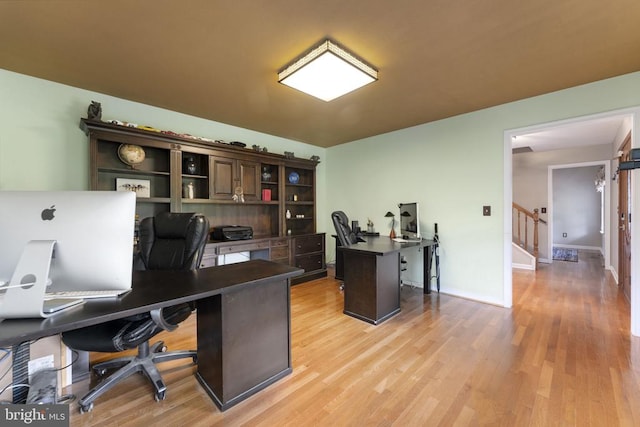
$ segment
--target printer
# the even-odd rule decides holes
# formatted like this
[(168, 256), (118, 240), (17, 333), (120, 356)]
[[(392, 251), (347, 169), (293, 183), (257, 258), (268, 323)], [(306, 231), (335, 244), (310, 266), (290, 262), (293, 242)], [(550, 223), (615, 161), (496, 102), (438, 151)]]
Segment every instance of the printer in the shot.
[(227, 241), (248, 240), (253, 238), (253, 232), (252, 227), (248, 226), (232, 225), (225, 225), (221, 226), (217, 226), (213, 227), (213, 231), (211, 233), (211, 239), (217, 241)]

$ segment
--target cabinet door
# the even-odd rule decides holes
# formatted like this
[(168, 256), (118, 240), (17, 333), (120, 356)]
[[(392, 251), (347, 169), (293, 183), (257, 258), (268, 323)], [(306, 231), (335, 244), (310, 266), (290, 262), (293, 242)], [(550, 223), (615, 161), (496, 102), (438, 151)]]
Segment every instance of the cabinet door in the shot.
[(238, 173), (239, 179), (239, 185), (242, 187), (245, 200), (260, 200), (261, 196), (260, 175), (260, 164), (261, 163), (243, 160), (237, 160)]
[(210, 194), (212, 199), (224, 199), (229, 200), (233, 197), (235, 185), (234, 183), (235, 179), (234, 174), (235, 170), (234, 159), (212, 156), (210, 158), (211, 184)]
[(235, 187), (242, 187), (245, 200), (260, 200), (260, 163), (251, 161), (214, 156), (210, 156), (211, 182), (211, 199), (218, 199), (231, 200), (235, 193)]

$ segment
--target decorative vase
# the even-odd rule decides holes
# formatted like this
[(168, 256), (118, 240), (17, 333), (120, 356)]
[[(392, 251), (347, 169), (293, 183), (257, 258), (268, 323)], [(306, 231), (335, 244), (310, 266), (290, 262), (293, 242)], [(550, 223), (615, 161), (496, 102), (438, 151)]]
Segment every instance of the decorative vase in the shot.
[(195, 160), (195, 158), (191, 156), (185, 158), (184, 167), (185, 171), (189, 174), (194, 175), (197, 173), (197, 166)]

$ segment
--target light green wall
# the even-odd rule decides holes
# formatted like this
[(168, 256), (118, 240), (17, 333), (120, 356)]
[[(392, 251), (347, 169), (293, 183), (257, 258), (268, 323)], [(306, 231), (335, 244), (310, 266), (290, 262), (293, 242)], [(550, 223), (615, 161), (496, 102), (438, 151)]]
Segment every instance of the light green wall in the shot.
[[(397, 203), (415, 201), (420, 203), (421, 227), (427, 238), (433, 236), (433, 223), (438, 223), (441, 242), (441, 265), (442, 291), (491, 303), (511, 305), (504, 301), (504, 193), (505, 189), (504, 174), (504, 131), (640, 105), (640, 72), (519, 101), (373, 137), (330, 148), (327, 153), (327, 187), (329, 195), (327, 214), (334, 210), (342, 210), (352, 219), (363, 221), (369, 216), (384, 235), (390, 231), (383, 215), (390, 210), (397, 213)], [(492, 217), (482, 217), (482, 205), (492, 205)], [(328, 258), (333, 257), (333, 246), (328, 249)]]
[[(317, 195), (319, 212), (326, 210), (326, 194), (324, 186), (325, 164), (325, 149), (274, 136), (158, 108), (15, 73), (0, 69), (0, 190), (80, 190), (88, 188), (88, 138), (79, 128), (80, 118), (86, 117), (87, 108), (92, 100), (102, 102), (103, 120), (115, 119), (208, 138), (244, 142), (249, 146), (255, 144), (268, 148), (269, 152), (282, 154), (286, 151), (293, 151), (297, 157), (308, 158), (316, 154), (322, 159), (317, 169), (318, 190)], [(320, 222), (322, 229), (327, 225)]]
[[(422, 234), (433, 236), (433, 222), (438, 222), (442, 246), (442, 291), (497, 304), (504, 304), (503, 283), (505, 279), (503, 252), (504, 228), (504, 131), (532, 125), (640, 105), (640, 73), (631, 74), (471, 113), (326, 149), (96, 93), (0, 70), (0, 190), (31, 189), (86, 189), (88, 184), (88, 146), (86, 137), (78, 127), (79, 119), (86, 116), (86, 108), (92, 99), (103, 104), (103, 119), (112, 118), (215, 139), (236, 140), (268, 147), (270, 152), (294, 151), (297, 156), (307, 158), (314, 154), (322, 157), (317, 173), (318, 231), (333, 232), (329, 216), (333, 210), (343, 210), (352, 218), (365, 223), (368, 217), (374, 221), (376, 229), (384, 234), (389, 232), (388, 222), (384, 216), (387, 211), (397, 212), (397, 202), (420, 201)], [(492, 217), (482, 217), (482, 205), (492, 205)], [(327, 260), (334, 258), (333, 240), (328, 238)]]

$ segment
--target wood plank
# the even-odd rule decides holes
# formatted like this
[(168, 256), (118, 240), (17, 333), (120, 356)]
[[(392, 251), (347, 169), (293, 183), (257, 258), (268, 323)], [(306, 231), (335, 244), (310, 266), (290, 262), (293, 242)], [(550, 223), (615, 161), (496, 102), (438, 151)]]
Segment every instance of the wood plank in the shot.
[[(629, 304), (608, 273), (602, 269), (602, 258), (598, 253), (580, 251), (579, 263), (559, 262), (541, 265), (537, 271), (514, 270), (514, 308), (507, 309), (436, 293), (424, 295), (420, 289), (401, 288), (401, 313), (376, 327), (342, 314), (343, 296), (333, 278), (321, 279), (292, 287), (292, 374), (221, 414), (194, 379), (195, 367), (184, 360), (160, 366), (168, 387), (166, 401), (155, 403), (151, 387), (144, 378), (135, 375), (96, 401), (93, 412), (80, 415), (74, 406), (71, 412), (71, 426), (153, 425), (178, 426), (242, 425), (261, 426), (288, 425), (400, 425), (640, 425), (640, 383), (637, 365), (640, 339), (629, 336)], [(161, 335), (170, 348), (195, 348), (195, 315), (173, 333)], [(76, 394), (87, 388), (87, 382), (70, 387)]]

